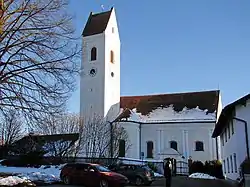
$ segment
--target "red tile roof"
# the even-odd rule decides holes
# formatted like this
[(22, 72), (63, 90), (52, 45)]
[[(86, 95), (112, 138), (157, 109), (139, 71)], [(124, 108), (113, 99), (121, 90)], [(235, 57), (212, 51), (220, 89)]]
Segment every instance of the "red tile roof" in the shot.
[(113, 9), (112, 7), (111, 10), (108, 11), (95, 14), (90, 13), (88, 20), (82, 34), (84, 36), (89, 36), (102, 33), (104, 32), (107, 26), (111, 13)]
[(211, 90), (213, 91), (191, 92), (181, 93), (163, 94), (155, 95), (133, 96), (124, 96), (120, 98), (120, 107), (124, 109), (124, 112), (119, 116), (120, 120), (122, 118), (129, 117), (130, 113), (130, 110), (136, 108), (137, 112), (141, 113), (142, 115), (146, 115), (148, 114), (159, 107), (167, 107), (171, 105), (173, 105), (173, 109), (178, 112), (178, 111), (182, 111), (184, 107), (186, 107), (190, 109), (198, 107), (203, 110), (208, 110), (208, 113), (212, 113), (216, 111), (218, 106), (219, 96), (219, 90)]

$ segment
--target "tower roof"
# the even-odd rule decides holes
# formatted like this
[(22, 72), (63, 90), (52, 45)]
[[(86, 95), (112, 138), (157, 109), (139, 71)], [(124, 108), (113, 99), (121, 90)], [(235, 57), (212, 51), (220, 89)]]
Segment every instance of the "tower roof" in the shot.
[(99, 13), (95, 14), (94, 14), (91, 12), (89, 16), (88, 20), (83, 31), (82, 36), (89, 36), (102, 33), (103, 32), (104, 32), (107, 26), (111, 13), (113, 9), (113, 7), (108, 11)]

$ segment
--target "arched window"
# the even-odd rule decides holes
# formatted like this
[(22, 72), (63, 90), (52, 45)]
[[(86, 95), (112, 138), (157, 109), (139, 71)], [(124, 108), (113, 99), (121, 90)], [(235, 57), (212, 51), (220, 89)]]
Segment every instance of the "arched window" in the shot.
[(110, 54), (110, 62), (113, 63), (114, 63), (114, 53), (111, 49)]
[(148, 141), (147, 144), (147, 158), (153, 158), (153, 142), (152, 141)]
[(119, 141), (119, 157), (125, 157), (125, 140), (121, 139)]
[(204, 151), (204, 145), (202, 141), (196, 141), (195, 144), (195, 151)]
[(97, 58), (97, 48), (95, 47), (94, 46), (91, 50), (91, 61), (95, 61)]
[(170, 148), (171, 148), (177, 151), (177, 147), (178, 145), (176, 141), (170, 141)]

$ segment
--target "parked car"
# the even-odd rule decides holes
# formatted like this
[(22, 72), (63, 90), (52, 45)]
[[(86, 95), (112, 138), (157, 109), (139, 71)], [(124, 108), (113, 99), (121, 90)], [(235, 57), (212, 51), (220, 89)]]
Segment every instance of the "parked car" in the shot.
[(125, 164), (119, 164), (115, 165), (109, 166), (109, 169), (113, 171), (121, 174), (127, 177), (130, 183), (138, 186), (145, 185), (151, 185), (154, 180), (155, 180), (154, 173), (147, 165), (126, 164)]
[(84, 163), (74, 163), (72, 164), (66, 164), (62, 169), (60, 175), (61, 180), (66, 184), (80, 184), (89, 187), (112, 187), (110, 186), (118, 187), (122, 187), (127, 185), (129, 181), (128, 181), (127, 177), (124, 176), (118, 173), (111, 171), (105, 167), (102, 166), (98, 164)]

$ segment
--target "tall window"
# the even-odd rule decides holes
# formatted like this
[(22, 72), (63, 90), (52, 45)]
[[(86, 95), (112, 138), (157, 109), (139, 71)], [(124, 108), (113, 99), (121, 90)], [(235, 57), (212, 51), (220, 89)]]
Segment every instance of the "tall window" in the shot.
[(234, 127), (233, 120), (231, 120), (231, 129), (233, 135), (234, 133)]
[(224, 132), (225, 136), (225, 142), (227, 142), (227, 129), (226, 127)]
[(170, 141), (170, 148), (171, 148), (177, 151), (177, 146), (178, 148), (177, 144), (178, 145), (176, 141)]
[(110, 62), (113, 63), (114, 63), (114, 53), (111, 49), (110, 54)]
[(195, 144), (195, 151), (204, 151), (204, 145), (202, 141), (196, 141)]
[(223, 147), (224, 145), (224, 133), (222, 133), (221, 136), (221, 141)]
[(97, 48), (95, 47), (94, 46), (91, 50), (91, 61), (95, 61), (97, 58)]
[(125, 157), (125, 140), (120, 139), (119, 142), (119, 157)]
[(228, 139), (230, 139), (230, 134), (231, 136), (230, 130), (230, 126), (231, 126), (229, 122), (228, 124), (228, 128), (227, 126), (228, 130)]
[(152, 141), (148, 141), (147, 144), (147, 158), (153, 158), (153, 142)]
[(230, 172), (230, 167), (229, 162), (229, 158), (227, 156), (227, 168), (229, 174)]
[(234, 153), (234, 165), (235, 173), (237, 173), (237, 166), (236, 153)]
[(232, 174), (233, 172), (233, 162), (232, 155), (230, 155), (230, 159), (231, 169)]
[(226, 164), (224, 159), (223, 162), (224, 173), (226, 173)]

